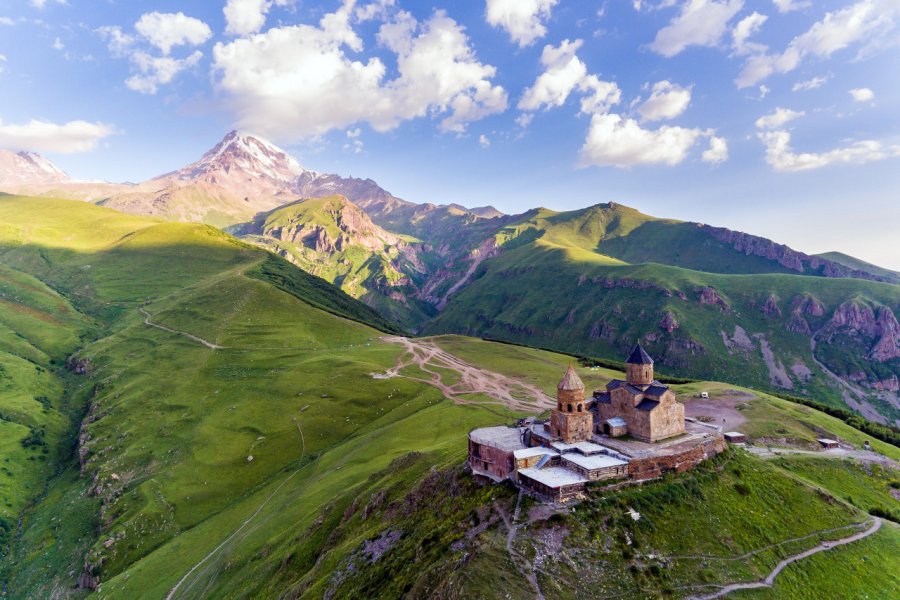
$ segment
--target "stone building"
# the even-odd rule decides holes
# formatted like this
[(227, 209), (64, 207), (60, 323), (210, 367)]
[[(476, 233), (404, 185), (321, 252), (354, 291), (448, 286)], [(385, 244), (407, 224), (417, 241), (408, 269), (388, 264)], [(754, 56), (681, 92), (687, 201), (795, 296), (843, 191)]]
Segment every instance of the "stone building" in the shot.
[(606, 387), (606, 391), (594, 393), (597, 428), (598, 432), (614, 437), (626, 434), (646, 442), (654, 442), (685, 433), (684, 406), (677, 402), (674, 392), (654, 378), (653, 360), (639, 344), (634, 349), (626, 364), (626, 380), (612, 380)]
[(550, 433), (568, 444), (590, 440), (593, 434), (594, 426), (594, 415), (588, 410), (585, 400), (585, 386), (570, 363), (557, 388), (557, 406), (551, 413)]

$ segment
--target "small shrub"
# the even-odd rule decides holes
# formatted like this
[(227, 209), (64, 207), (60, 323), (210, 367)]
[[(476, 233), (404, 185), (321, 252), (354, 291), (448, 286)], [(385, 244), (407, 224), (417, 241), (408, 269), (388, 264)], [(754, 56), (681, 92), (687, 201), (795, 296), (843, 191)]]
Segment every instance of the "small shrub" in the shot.
[(750, 487), (743, 483), (737, 483), (733, 485), (735, 489), (741, 496), (747, 496), (751, 493)]

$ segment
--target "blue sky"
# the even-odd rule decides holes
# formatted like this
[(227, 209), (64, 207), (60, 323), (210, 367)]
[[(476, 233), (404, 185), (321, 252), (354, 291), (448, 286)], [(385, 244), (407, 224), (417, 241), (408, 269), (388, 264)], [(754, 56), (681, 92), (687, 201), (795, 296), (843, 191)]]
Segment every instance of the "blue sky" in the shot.
[(508, 213), (539, 206), (563, 210), (614, 200), (657, 216), (694, 220), (764, 235), (810, 253), (836, 249), (900, 270), (900, 195), (900, 0), (675, 0), (586, 2), (570, 0), (479, 0), (439, 3), (404, 0), (307, 2), (287, 0), (156, 1), (0, 0), (0, 147), (37, 149), (77, 178), (140, 181), (192, 162), (234, 127), (257, 132), (291, 151), (308, 169), (373, 178), (393, 194), (415, 201), (495, 206)]

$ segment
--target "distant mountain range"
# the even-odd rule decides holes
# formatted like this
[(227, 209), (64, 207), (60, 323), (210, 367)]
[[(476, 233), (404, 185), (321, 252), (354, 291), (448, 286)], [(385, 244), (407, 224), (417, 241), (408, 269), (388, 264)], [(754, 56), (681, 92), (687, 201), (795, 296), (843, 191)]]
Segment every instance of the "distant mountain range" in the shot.
[(0, 154), (0, 189), (43, 195), (81, 198), (128, 213), (215, 224), (265, 247), (339, 287), (413, 332), (461, 333), (616, 359), (639, 338), (670, 372), (769, 388), (849, 406), (872, 420), (900, 423), (900, 324), (900, 274), (839, 253), (809, 255), (761, 237), (704, 224), (654, 218), (613, 202), (562, 213), (542, 208), (507, 216), (492, 207), (468, 208), (457, 205), (417, 204), (395, 197), (370, 179), (346, 178), (305, 169), (285, 151), (256, 136), (232, 132), (194, 164), (139, 184), (89, 184), (75, 181), (34, 153)]

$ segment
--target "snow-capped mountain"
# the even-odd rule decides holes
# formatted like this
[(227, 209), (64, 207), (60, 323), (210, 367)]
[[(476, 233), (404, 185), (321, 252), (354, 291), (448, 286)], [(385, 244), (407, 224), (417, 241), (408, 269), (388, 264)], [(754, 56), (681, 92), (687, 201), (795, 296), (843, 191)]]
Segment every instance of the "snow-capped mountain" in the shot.
[(293, 157), (273, 144), (259, 137), (236, 131), (232, 131), (212, 149), (205, 153), (200, 160), (174, 172), (155, 178), (165, 180), (174, 178), (181, 181), (202, 181), (219, 185), (233, 183), (244, 186), (248, 181), (258, 184), (267, 184), (284, 191), (292, 189), (298, 177), (307, 172)]
[(71, 181), (69, 175), (54, 165), (51, 161), (40, 155), (32, 152), (16, 152), (0, 150), (0, 185), (36, 185), (58, 183)]

